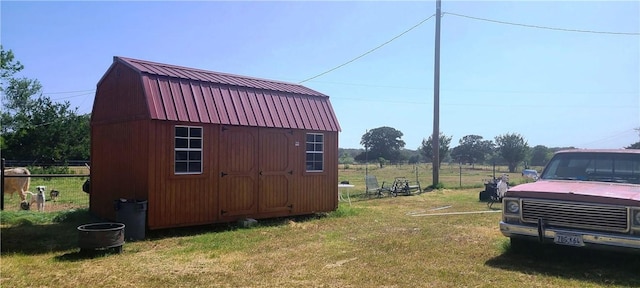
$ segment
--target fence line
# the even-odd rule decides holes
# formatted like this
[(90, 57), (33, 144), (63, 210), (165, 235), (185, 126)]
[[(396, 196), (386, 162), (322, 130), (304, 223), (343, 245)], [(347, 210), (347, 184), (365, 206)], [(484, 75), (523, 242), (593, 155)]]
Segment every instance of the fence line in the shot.
[(71, 167), (78, 166), (84, 166), (89, 164), (91, 162), (88, 160), (70, 160), (63, 162), (49, 161), (49, 162), (37, 160), (5, 160), (5, 165), (9, 167), (13, 167), (36, 166), (67, 166)]
[[(0, 210), (5, 210), (5, 206), (11, 210), (35, 210), (31, 205), (36, 200), (34, 191), (28, 191), (32, 194), (26, 193), (24, 202), (21, 197), (14, 197), (16, 193), (21, 195), (20, 191), (5, 191), (5, 180), (12, 178), (30, 178), (30, 184), (28, 190), (31, 190), (39, 186), (44, 186), (46, 190), (45, 193), (44, 211), (48, 212), (88, 207), (89, 203), (89, 194), (83, 191), (82, 187), (85, 181), (90, 178), (90, 174), (42, 174), (20, 175), (4, 175), (5, 164), (5, 160), (2, 158), (2, 171), (0, 177), (1, 182), (0, 193)], [(10, 193), (10, 197), (5, 197), (6, 192)]]
[[(20, 175), (4, 175), (4, 171), (3, 173), (3, 177), (8, 178), (32, 178), (30, 177), (37, 178), (62, 178), (81, 177), (88, 177), (91, 175), (89, 174), (40, 174)], [(4, 191), (4, 186), (3, 189)]]

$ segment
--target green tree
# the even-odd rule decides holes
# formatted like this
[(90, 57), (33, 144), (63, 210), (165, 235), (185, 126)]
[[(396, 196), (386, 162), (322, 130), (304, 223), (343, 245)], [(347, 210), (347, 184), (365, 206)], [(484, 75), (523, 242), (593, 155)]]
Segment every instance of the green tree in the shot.
[(494, 145), (491, 140), (483, 140), (483, 137), (478, 135), (466, 135), (459, 140), (459, 145), (453, 148), (451, 155), (453, 159), (457, 162), (462, 163), (469, 163), (473, 165), (477, 163), (481, 163), (485, 161), (486, 157), (492, 152)]
[(338, 155), (340, 155), (340, 157), (347, 156), (354, 158), (358, 155), (364, 151), (364, 149), (358, 148), (357, 149), (351, 148), (338, 148)]
[(498, 152), (507, 163), (509, 172), (514, 173), (519, 163), (523, 161), (527, 154), (528, 149), (529, 149), (527, 141), (519, 134), (515, 133), (506, 133), (508, 134), (500, 135), (495, 137), (495, 143), (496, 143)]
[(464, 147), (460, 146), (455, 146), (457, 147), (452, 148), (450, 153), (451, 159), (457, 163), (472, 163), (467, 159), (469, 159), (466, 154), (464, 150)]
[[(11, 50), (5, 51), (2, 45), (0, 45), (0, 77), (3, 82), (1, 86), (4, 86), (4, 80), (12, 77), (16, 73), (22, 70), (24, 67), (19, 61), (15, 60), (15, 56)], [(5, 87), (0, 87), (1, 89)]]
[(626, 149), (640, 149), (640, 142), (636, 142), (636, 143), (629, 145), (631, 146), (626, 147)]
[[(11, 109), (14, 104), (8, 105), (10, 106), (5, 105), (8, 100), (4, 93), (6, 89), (5, 87), (14, 87), (20, 86), (15, 80), (13, 77), (16, 73), (20, 72), (24, 67), (20, 62), (16, 60), (12, 50), (5, 51), (2, 45), (0, 45), (0, 92), (2, 92), (3, 104), (4, 108), (2, 113), (0, 115), (0, 127), (2, 133), (0, 135), (0, 147), (6, 155), (7, 146), (5, 137), (5, 133), (7, 126), (11, 125), (12, 119), (6, 111), (7, 109)], [(37, 87), (38, 91), (41, 88)], [(18, 102), (17, 100), (12, 102)]]
[(354, 162), (354, 158), (352, 157), (347, 153), (344, 153), (339, 157), (338, 162), (340, 164), (353, 164)]
[(414, 164), (422, 162), (423, 158), (419, 150), (402, 149), (401, 152), (404, 160), (405, 158), (409, 164)]
[[(366, 132), (362, 137), (360, 144), (365, 147), (365, 151), (357, 156), (355, 160), (363, 161), (367, 161), (375, 159), (383, 158), (387, 161), (396, 162), (402, 159), (401, 153), (401, 149), (405, 146), (405, 142), (401, 138), (404, 134), (400, 131), (390, 127), (383, 126), (383, 127), (376, 128)], [(384, 165), (381, 161), (380, 165)]]
[(377, 160), (379, 164), (380, 168), (384, 167), (384, 165), (388, 164), (389, 161), (386, 159), (382, 157), (379, 157)]
[(533, 147), (531, 151), (531, 155), (530, 164), (534, 166), (544, 166), (551, 158), (553, 154), (553, 152), (547, 147), (543, 145), (538, 145)]
[[(440, 132), (439, 135), (439, 160), (438, 164), (439, 166), (447, 156), (449, 152), (449, 147), (452, 137), (453, 136), (447, 136)], [(433, 138), (431, 134), (427, 139), (423, 139), (422, 143), (418, 150), (419, 150), (422, 156), (428, 161), (433, 161)]]
[(3, 152), (9, 159), (35, 160), (45, 164), (73, 159), (89, 159), (89, 140), (90, 134), (89, 115), (77, 115), (77, 109), (71, 109), (69, 102), (60, 103), (54, 102), (48, 97), (41, 94), (42, 86), (36, 79), (18, 78), (13, 76), (23, 68), (15, 59), (12, 52), (2, 50), (0, 54), (2, 61), (0, 76), (2, 74), (3, 110), (0, 116), (2, 123), (0, 130), (2, 138)]

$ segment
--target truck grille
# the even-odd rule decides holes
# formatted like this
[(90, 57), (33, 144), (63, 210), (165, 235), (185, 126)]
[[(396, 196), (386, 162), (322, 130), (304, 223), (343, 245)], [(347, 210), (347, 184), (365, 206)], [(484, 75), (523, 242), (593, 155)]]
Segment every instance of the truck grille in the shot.
[(561, 227), (586, 229), (598, 231), (619, 232), (628, 232), (628, 211), (627, 207), (593, 204), (538, 200), (522, 199), (522, 221), (530, 223), (537, 223), (538, 219), (542, 218), (547, 225)]

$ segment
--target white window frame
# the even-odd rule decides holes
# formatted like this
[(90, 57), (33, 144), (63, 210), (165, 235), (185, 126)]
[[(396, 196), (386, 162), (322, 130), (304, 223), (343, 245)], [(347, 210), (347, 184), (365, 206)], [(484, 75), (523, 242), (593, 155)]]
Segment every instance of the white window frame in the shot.
[[(305, 137), (305, 162), (306, 172), (324, 172), (324, 162), (325, 164), (324, 157), (325, 135), (322, 133), (306, 133)], [(313, 160), (309, 161), (307, 158), (311, 154), (315, 154), (313, 155), (321, 154), (321, 161)], [(313, 164), (320, 162), (323, 169), (318, 170), (312, 169), (316, 166)], [(317, 142), (315, 138), (318, 135), (322, 136), (322, 142)], [(308, 139), (309, 135), (314, 135), (314, 138), (312, 142), (309, 142)], [(318, 144), (320, 144), (321, 150), (317, 151)], [(308, 149), (309, 145), (312, 145), (312, 150)], [(312, 168), (310, 169), (310, 164)]]
[[(204, 142), (203, 127), (197, 126), (176, 125), (174, 128), (174, 175), (186, 175), (203, 174), (203, 152), (202, 147), (204, 146)], [(178, 128), (187, 128), (187, 136), (178, 136), (176, 132)], [(189, 171), (190, 164), (194, 163), (199, 161), (199, 171)], [(177, 152), (186, 152), (187, 154), (186, 159), (178, 160), (176, 156)], [(178, 139), (184, 139), (187, 143), (187, 147), (178, 147), (177, 143)], [(186, 171), (177, 171), (178, 163), (186, 163)], [(199, 160), (191, 160), (189, 156), (192, 153), (200, 153)], [(191, 147), (192, 140), (200, 140), (199, 148), (197, 147)], [(198, 137), (192, 135), (192, 129), (200, 129), (200, 136)]]

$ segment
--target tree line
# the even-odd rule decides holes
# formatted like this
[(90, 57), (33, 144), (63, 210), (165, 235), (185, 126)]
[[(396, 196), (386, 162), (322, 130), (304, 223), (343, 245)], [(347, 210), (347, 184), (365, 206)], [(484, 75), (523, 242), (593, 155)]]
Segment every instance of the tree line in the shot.
[[(556, 151), (564, 149), (571, 149), (575, 147), (558, 147), (550, 148), (543, 145), (537, 145), (531, 148), (523, 136), (517, 133), (507, 133), (497, 136), (492, 140), (485, 140), (481, 135), (469, 135), (463, 136), (455, 147), (451, 147), (452, 136), (448, 136), (441, 132), (439, 136), (439, 165), (443, 162), (467, 164), (471, 165), (480, 164), (490, 164), (507, 165), (510, 172), (515, 172), (518, 167), (528, 168), (528, 166), (544, 166)], [(417, 150), (404, 149), (405, 143), (402, 139), (403, 133), (395, 128), (383, 126), (368, 131), (362, 136), (360, 144), (364, 146), (364, 149), (339, 149), (339, 164), (350, 164), (356, 162), (378, 163), (381, 167), (388, 163), (425, 163), (433, 161), (433, 140), (431, 136), (423, 140)], [(627, 149), (640, 149), (640, 141), (627, 147)]]
[(0, 92), (2, 92), (2, 112), (0, 116), (1, 125), (0, 132), (0, 148), (2, 152), (2, 157), (11, 160), (28, 160), (39, 165), (46, 165), (56, 163), (64, 163), (69, 160), (88, 160), (90, 156), (90, 114), (79, 114), (76, 108), (72, 108), (68, 101), (60, 103), (53, 101), (50, 97), (43, 95), (42, 86), (38, 80), (25, 77), (18, 77), (18, 73), (25, 68), (10, 50), (6, 50), (0, 45)]

